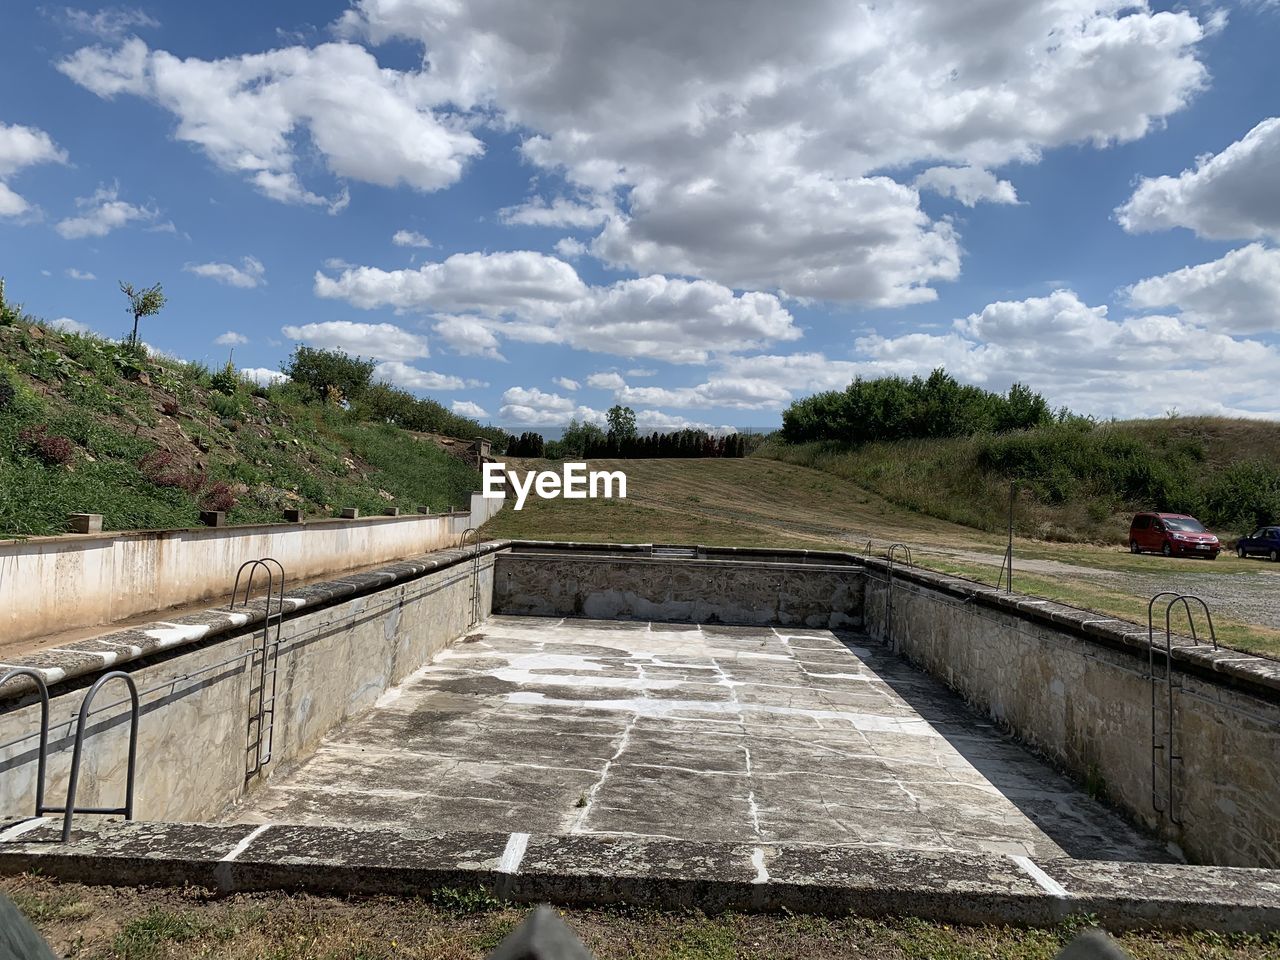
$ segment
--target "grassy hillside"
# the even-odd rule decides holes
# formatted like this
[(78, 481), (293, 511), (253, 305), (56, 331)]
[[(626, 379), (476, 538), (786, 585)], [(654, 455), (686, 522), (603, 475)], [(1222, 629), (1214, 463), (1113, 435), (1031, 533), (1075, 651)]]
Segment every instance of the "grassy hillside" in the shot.
[(1255, 525), (1280, 519), (1280, 424), (1262, 421), (1188, 417), (1100, 424), (1054, 425), (1006, 434), (872, 443), (856, 449), (820, 442), (791, 445), (772, 440), (755, 455), (822, 470), (871, 490), (895, 504), (931, 516), (994, 533), (1005, 528), (1010, 480), (1020, 482), (1016, 529), (1020, 535), (1045, 540), (1111, 543), (1123, 542), (1133, 511), (1151, 509), (1193, 513), (1227, 539), (1249, 532)]
[(0, 335), (0, 536), (64, 533), (69, 512), (102, 513), (107, 530), (196, 526), (200, 509), (227, 509), (232, 523), (280, 520), (284, 508), (297, 507), (309, 516), (327, 516), (347, 505), (374, 514), (394, 505), (409, 511), (424, 503), (436, 511), (463, 504), (479, 483), (479, 473), (433, 444), (389, 425), (357, 422), (341, 407), (306, 402), (290, 385), (263, 390), (227, 374), (154, 356), (140, 358), (113, 341), (64, 333), (10, 313)]
[[(1004, 547), (1003, 536), (931, 517), (891, 503), (888, 499), (827, 472), (760, 458), (739, 459), (592, 460), (592, 469), (624, 470), (628, 477), (628, 499), (542, 500), (532, 496), (519, 513), (509, 506), (482, 527), (482, 536), (529, 539), (837, 549), (862, 554), (870, 537), (872, 553), (881, 556), (890, 541), (910, 543), (916, 564), (990, 583), (997, 582)], [(1270, 656), (1280, 655), (1280, 634), (1269, 597), (1280, 572), (1264, 561), (1241, 561), (1228, 554), (1213, 562), (1130, 555), (1121, 545), (1065, 544), (1020, 540), (1016, 544), (1017, 590), (1141, 622), (1150, 596), (1173, 585), (1214, 597), (1214, 620), (1222, 643)], [(543, 460), (507, 460), (513, 469), (555, 469), (556, 464)]]

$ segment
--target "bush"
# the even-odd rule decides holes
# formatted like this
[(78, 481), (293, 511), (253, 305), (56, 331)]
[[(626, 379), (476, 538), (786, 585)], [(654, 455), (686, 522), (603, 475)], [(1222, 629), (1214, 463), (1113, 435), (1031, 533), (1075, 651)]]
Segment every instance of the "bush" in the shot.
[(202, 487), (205, 479), (203, 474), (186, 466), (171, 452), (164, 450), (155, 450), (143, 457), (139, 462), (138, 467), (144, 478), (158, 487), (170, 487), (184, 490), (190, 493), (195, 493)]
[(1274, 523), (1280, 520), (1280, 467), (1258, 460), (1233, 463), (1226, 467), (1210, 479), (1204, 492), (1204, 521), (1237, 530), (1246, 534), (1260, 526)]
[(17, 437), (27, 450), (48, 466), (58, 466), (70, 464), (75, 459), (75, 446), (68, 438), (54, 434), (48, 434), (46, 425), (36, 425), (21, 429)]
[(211, 485), (201, 502), (201, 509), (206, 510), (228, 512), (234, 508), (238, 502), (234, 495), (231, 486), (224, 481), (218, 481)]
[(324, 350), (298, 345), (282, 370), (313, 399), (335, 404), (358, 401), (369, 387), (375, 365), (373, 360), (366, 360), (359, 356), (353, 357), (340, 350)]
[(4, 374), (0, 372), (0, 412), (7, 410), (12, 406), (16, 397), (16, 392), (13, 386)]
[(224, 395), (231, 396), (237, 392), (241, 382), (240, 378), (232, 362), (229, 360), (223, 368), (210, 377), (210, 388)]
[[(843, 391), (828, 391), (794, 402), (783, 414), (783, 437), (788, 444), (830, 440), (854, 447), (878, 441), (918, 438), (953, 437), (1027, 429), (1052, 423), (1055, 418), (1046, 400), (1026, 386), (1014, 383), (1006, 396), (961, 384), (939, 367), (927, 379), (892, 377), (869, 380), (857, 379)], [(1063, 410), (1059, 418), (1070, 416)]]

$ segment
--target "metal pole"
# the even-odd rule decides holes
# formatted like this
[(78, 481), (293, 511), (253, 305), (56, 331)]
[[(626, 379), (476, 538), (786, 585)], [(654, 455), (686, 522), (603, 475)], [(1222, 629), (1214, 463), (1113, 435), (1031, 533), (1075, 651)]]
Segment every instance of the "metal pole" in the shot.
[(1013, 561), (1013, 546), (1014, 516), (1016, 493), (1016, 480), (1010, 483), (1010, 493), (1008, 517), (1008, 536), (1006, 558), (1008, 570), (1007, 587), (1007, 592), (1012, 593)]

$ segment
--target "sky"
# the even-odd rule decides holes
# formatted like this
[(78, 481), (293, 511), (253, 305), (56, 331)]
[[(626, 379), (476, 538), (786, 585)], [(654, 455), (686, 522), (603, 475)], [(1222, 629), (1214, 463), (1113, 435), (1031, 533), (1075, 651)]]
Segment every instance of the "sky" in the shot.
[(229, 357), (253, 379), (270, 380), (298, 342), (375, 358), (377, 377), (513, 431), (558, 426), (572, 417), (599, 422), (615, 402), (634, 407), (640, 428), (775, 426), (790, 401), (862, 377), (947, 370), (962, 381), (1001, 391), (1020, 381), (1078, 412), (1105, 418), (1204, 414), (1280, 417), (1280, 0), (1151, 5), (1108, 0), (931, 0), (863, 2), (751, 0), (388, 0), (40, 5), (8, 0), (0, 72), (0, 273), (27, 310), (67, 328), (120, 337), (131, 323), (118, 282), (162, 283), (170, 303), (142, 325), (141, 338), (162, 352), (221, 366)]

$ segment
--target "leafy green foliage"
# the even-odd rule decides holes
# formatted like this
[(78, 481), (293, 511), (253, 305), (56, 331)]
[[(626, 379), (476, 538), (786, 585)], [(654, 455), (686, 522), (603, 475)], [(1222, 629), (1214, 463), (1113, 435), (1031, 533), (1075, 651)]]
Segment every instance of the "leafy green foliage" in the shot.
[[(927, 379), (892, 377), (869, 380), (857, 379), (844, 390), (823, 392), (792, 403), (783, 414), (783, 439), (790, 443), (829, 441), (855, 447), (872, 442), (913, 438), (966, 436), (986, 432), (1003, 432), (1047, 425), (1056, 418), (1043, 397), (1022, 384), (1014, 384), (1007, 395), (996, 394), (971, 385), (962, 385), (939, 367)], [(1071, 414), (1061, 411), (1056, 419), (1069, 420)]]
[(359, 399), (351, 405), (351, 411), (358, 419), (375, 423), (389, 423), (404, 429), (470, 440), (481, 437), (497, 442), (505, 439), (505, 433), (499, 428), (483, 426), (473, 420), (454, 413), (435, 400), (418, 397), (385, 383), (375, 383), (362, 393)]
[(614, 404), (607, 412), (606, 417), (609, 433), (616, 437), (619, 443), (624, 443), (637, 435), (636, 417), (635, 412), (631, 407)]
[(129, 346), (135, 353), (138, 349), (138, 326), (141, 318), (156, 315), (168, 302), (159, 282), (148, 288), (135, 288), (133, 284), (121, 281), (119, 284), (121, 292), (126, 296), (129, 302), (128, 311), (133, 319), (132, 332), (129, 339)]
[(210, 388), (226, 396), (233, 396), (242, 385), (241, 378), (230, 358), (223, 368), (209, 378)]
[[(211, 388), (216, 377), (206, 367), (132, 352), (127, 345), (88, 335), (63, 333), (26, 318), (0, 330), (0, 537), (63, 533), (69, 512), (102, 513), (106, 530), (195, 527), (200, 509), (229, 509), (229, 523), (277, 522), (286, 506), (324, 517), (347, 505), (373, 515), (392, 505), (410, 511), (423, 504), (436, 511), (465, 504), (480, 481), (475, 471), (428, 440), (415, 438), (385, 421), (367, 423), (360, 409), (313, 403), (315, 395), (293, 383), (251, 393), (232, 368), (234, 386), (230, 393)], [(415, 424), (472, 438), (485, 432), (437, 404), (397, 390), (393, 395)]]
[(359, 356), (353, 357), (340, 350), (327, 350), (298, 345), (282, 370), (292, 381), (314, 398), (326, 403), (357, 402), (369, 387), (375, 365), (373, 360), (367, 360)]

